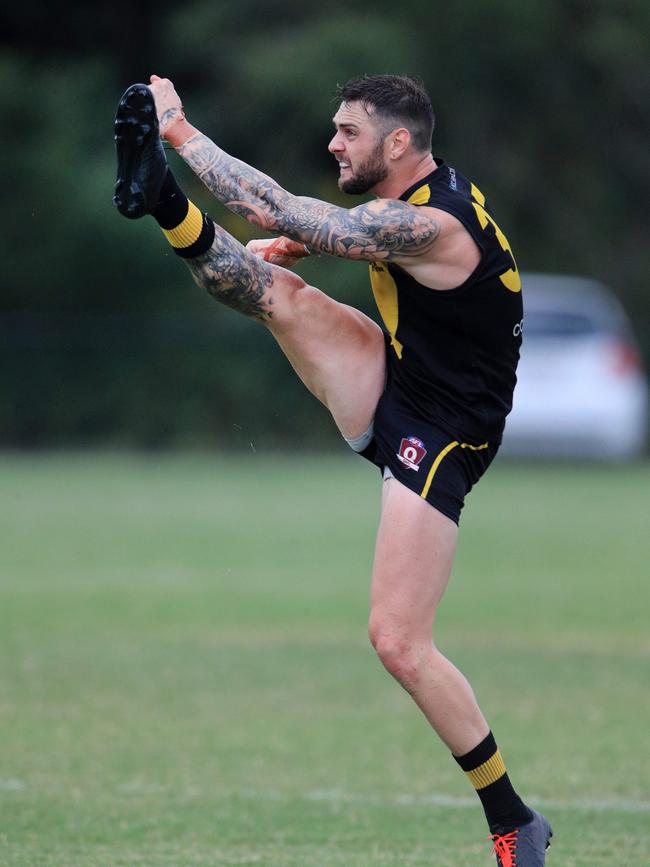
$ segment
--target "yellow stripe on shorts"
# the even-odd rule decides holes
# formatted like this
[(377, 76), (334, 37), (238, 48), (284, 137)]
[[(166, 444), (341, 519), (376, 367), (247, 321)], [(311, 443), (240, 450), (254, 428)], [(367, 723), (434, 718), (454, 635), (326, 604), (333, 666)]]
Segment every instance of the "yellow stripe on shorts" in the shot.
[(453, 441), (442, 449), (435, 459), (430, 469), (424, 486), (420, 495), (422, 498), (426, 499), (433, 479), (440, 464), (447, 454), (459, 445), (458, 441)]
[(469, 448), (472, 451), (479, 451), (488, 448), (487, 442), (477, 446), (466, 443), (460, 443), (454, 440), (442, 449), (435, 459), (430, 469), (424, 486), (420, 495), (424, 499), (426, 499), (434, 477), (442, 461), (455, 447), (459, 446), (463, 449)]

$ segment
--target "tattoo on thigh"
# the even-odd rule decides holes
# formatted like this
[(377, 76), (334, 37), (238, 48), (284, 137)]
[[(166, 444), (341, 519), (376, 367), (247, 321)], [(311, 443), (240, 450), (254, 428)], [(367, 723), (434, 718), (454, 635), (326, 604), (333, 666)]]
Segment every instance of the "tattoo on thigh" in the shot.
[(270, 320), (273, 314), (268, 307), (274, 303), (270, 296), (264, 299), (264, 295), (274, 282), (272, 268), (253, 254), (247, 252), (240, 243), (230, 236), (220, 227), (216, 226), (215, 240), (210, 250), (195, 258), (186, 260), (196, 282), (217, 300), (242, 313), (263, 322)]

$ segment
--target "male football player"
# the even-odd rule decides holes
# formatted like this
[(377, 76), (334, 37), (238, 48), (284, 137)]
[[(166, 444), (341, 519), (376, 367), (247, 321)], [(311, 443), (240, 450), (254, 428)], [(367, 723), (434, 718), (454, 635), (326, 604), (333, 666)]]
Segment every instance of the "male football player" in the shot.
[[(127, 90), (119, 104), (115, 121), (118, 167), (114, 205), (129, 219), (151, 214), (199, 284), (221, 302), (267, 326), (308, 389), (327, 407), (349, 446), (380, 468), (384, 478), (381, 513), (371, 585), (369, 637), (383, 665), (410, 694), (474, 786), (485, 810), (499, 867), (542, 867), (552, 833), (548, 820), (523, 802), (513, 787), (493, 735), (463, 674), (442, 654), (432, 639), (435, 613), (450, 576), (464, 498), (495, 457), (512, 401), (522, 324), (521, 282), (510, 246), (479, 187), (430, 151), (434, 117), (430, 99), (420, 82), (408, 76), (374, 75), (352, 80), (341, 88), (329, 150), (338, 163), (340, 189), (351, 194), (373, 193), (374, 200), (350, 209), (290, 193), (269, 177), (228, 154), (189, 123), (171, 81), (156, 76)], [(286, 267), (312, 252), (369, 262), (372, 289), (384, 326), (308, 284)], [(216, 197), (235, 213), (280, 237), (243, 246), (187, 200), (168, 167), (159, 136), (167, 140)]]

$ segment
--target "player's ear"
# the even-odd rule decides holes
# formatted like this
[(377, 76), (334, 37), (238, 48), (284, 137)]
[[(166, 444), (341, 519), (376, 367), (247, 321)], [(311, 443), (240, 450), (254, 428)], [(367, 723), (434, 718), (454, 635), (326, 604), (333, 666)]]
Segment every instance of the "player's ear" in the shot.
[(389, 133), (389, 145), (388, 152), (389, 158), (395, 160), (401, 158), (409, 146), (411, 138), (409, 131), (405, 128), (398, 128)]

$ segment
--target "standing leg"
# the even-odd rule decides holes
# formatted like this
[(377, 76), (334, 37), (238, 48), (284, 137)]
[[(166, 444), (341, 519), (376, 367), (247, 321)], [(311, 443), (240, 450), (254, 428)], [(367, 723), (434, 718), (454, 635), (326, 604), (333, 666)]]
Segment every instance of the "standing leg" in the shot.
[(432, 639), (433, 624), (436, 610), (449, 580), (456, 547), (458, 528), (455, 523), (393, 478), (384, 481), (381, 518), (376, 547), (371, 589), (369, 633), (372, 644), (385, 667), (411, 695), (439, 736), (456, 755), (465, 754), (487, 736), (489, 729), (468, 682), (458, 669), (437, 649)]
[(491, 829), (514, 828), (531, 821), (532, 814), (513, 789), (489, 728), (466, 678), (438, 649), (431, 637), (436, 610), (449, 580), (456, 547), (458, 529), (455, 523), (395, 479), (388, 479), (385, 483), (371, 588), (370, 638), (382, 663), (412, 697), (433, 728), (450, 749), (478, 792)]

